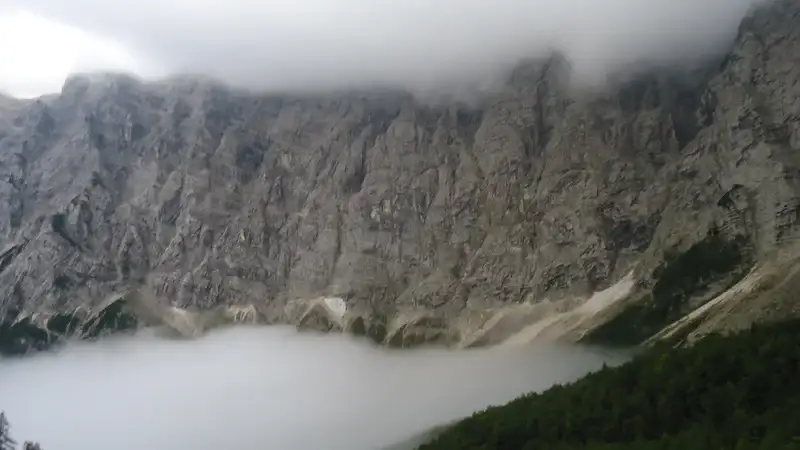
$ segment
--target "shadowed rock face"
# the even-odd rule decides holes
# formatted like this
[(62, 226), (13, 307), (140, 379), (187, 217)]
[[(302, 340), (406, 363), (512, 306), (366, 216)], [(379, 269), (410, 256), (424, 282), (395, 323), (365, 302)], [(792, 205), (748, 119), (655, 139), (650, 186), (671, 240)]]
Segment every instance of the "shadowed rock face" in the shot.
[[(639, 294), (653, 290), (669, 263), (706, 240), (735, 243), (737, 263), (710, 279), (691, 280), (706, 298), (723, 290), (755, 262), (772, 261), (780, 254), (796, 255), (800, 199), (800, 7), (796, 1), (777, 1), (748, 18), (725, 60), (693, 72), (654, 69), (612, 85), (606, 93), (589, 95), (569, 89), (570, 65), (558, 57), (519, 66), (503, 90), (478, 107), (424, 105), (406, 94), (390, 92), (334, 94), (314, 97), (248, 95), (198, 81), (182, 80), (145, 84), (123, 76), (74, 76), (59, 95), (21, 103), (5, 98), (0, 107), (0, 316), (95, 310), (115, 295), (144, 287), (163, 304), (198, 311), (224, 307), (251, 308), (265, 322), (321, 322), (329, 330), (348, 326), (309, 319), (293, 301), (328, 296), (344, 298), (350, 315), (386, 318), (423, 311), (442, 320), (519, 303), (581, 298), (612, 285), (633, 270)], [(698, 305), (684, 292), (662, 319), (666, 323)]]

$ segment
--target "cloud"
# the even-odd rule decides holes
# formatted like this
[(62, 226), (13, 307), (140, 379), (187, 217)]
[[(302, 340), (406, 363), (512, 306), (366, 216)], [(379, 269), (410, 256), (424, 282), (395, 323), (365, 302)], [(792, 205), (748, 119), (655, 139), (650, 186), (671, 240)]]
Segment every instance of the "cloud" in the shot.
[(110, 40), (95, 36), (78, 28), (51, 21), (29, 12), (0, 7), (0, 61), (4, 61), (0, 76), (0, 92), (4, 91), (19, 97), (31, 97), (60, 90), (65, 78), (71, 73), (77, 71), (111, 70), (116, 71), (139, 72), (143, 75), (152, 75), (156, 73), (143, 65), (121, 45)]
[(290, 327), (237, 328), (216, 331), (198, 340), (166, 341), (144, 331), (137, 336), (108, 338), (92, 343), (71, 343), (58, 351), (15, 360), (3, 360), (0, 366), (0, 397), (16, 438), (38, 440), (45, 449), (72, 450), (168, 450), (179, 449), (204, 450), (346, 450), (379, 449), (491, 405), (506, 403), (524, 392), (544, 390), (554, 384), (572, 381), (606, 363), (616, 366), (627, 359), (624, 353), (558, 345), (537, 345), (456, 352), (438, 349), (392, 352), (343, 335), (300, 334)]
[(554, 48), (562, 50), (572, 61), (579, 75), (592, 78), (641, 59), (669, 62), (692, 60), (722, 50), (734, 35), (741, 19), (757, 0), (321, 0), (35, 0), (18, 0), (17, 6), (47, 18), (121, 44), (128, 53), (137, 55), (142, 66), (158, 67), (169, 73), (196, 73), (218, 78), (238, 86), (267, 90), (322, 89), (376, 85), (421, 89), (443, 85), (476, 86), (493, 84), (521, 59), (545, 56)]

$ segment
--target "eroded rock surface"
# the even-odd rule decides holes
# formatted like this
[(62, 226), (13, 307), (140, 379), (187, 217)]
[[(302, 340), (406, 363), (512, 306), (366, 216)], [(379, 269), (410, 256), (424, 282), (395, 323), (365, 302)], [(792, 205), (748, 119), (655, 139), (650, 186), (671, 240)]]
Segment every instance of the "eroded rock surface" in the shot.
[[(347, 93), (313, 97), (259, 96), (240, 93), (197, 80), (179, 79), (149, 84), (118, 75), (74, 76), (59, 95), (28, 102), (5, 99), (0, 103), (0, 316), (12, 322), (41, 313), (71, 315), (80, 310), (95, 312), (114, 297), (143, 289), (172, 311), (226, 310), (226, 320), (303, 323), (314, 328), (343, 329), (376, 330), (382, 341), (403, 345), (424, 338), (456, 343), (483, 327), (499, 311), (548, 303), (560, 314), (632, 274), (637, 283), (630, 298), (609, 306), (589, 328), (611, 322), (598, 336), (649, 336), (736, 283), (756, 263), (796, 254), (800, 209), (800, 5), (794, 0), (773, 1), (745, 21), (728, 57), (693, 71), (656, 68), (613, 83), (604, 94), (579, 92), (571, 88), (569, 63), (557, 56), (519, 66), (503, 90), (478, 107), (430, 106), (398, 92)], [(349, 316), (331, 321), (311, 299), (342, 297)]]

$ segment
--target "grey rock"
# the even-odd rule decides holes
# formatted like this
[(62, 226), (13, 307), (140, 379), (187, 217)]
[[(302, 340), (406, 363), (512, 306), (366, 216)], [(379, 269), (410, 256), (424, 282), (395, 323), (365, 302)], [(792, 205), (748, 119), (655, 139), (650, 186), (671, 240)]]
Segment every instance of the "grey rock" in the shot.
[[(73, 314), (82, 310), (95, 312), (123, 294), (145, 290), (162, 306), (194, 311), (248, 310), (261, 322), (290, 322), (329, 329), (348, 328), (293, 301), (328, 296), (342, 297), (358, 317), (416, 317), (410, 322), (387, 323), (387, 342), (398, 339), (401, 346), (431, 332), (449, 343), (458, 338), (443, 324), (474, 311), (489, 311), (510, 305), (585, 298), (634, 272), (639, 293), (653, 289), (669, 256), (684, 252), (714, 232), (742, 243), (744, 265), (772, 260), (779, 251), (796, 255), (800, 205), (800, 7), (795, 1), (781, 0), (760, 9), (745, 20), (727, 58), (696, 69), (653, 68), (612, 82), (604, 93), (577, 92), (570, 83), (570, 64), (558, 56), (523, 64), (513, 73), (504, 89), (476, 108), (460, 105), (432, 106), (399, 92), (351, 92), (317, 96), (255, 95), (188, 78), (146, 83), (120, 75), (74, 76), (58, 95), (27, 102), (0, 98), (0, 315), (13, 320), (38, 314)], [(726, 289), (723, 276), (704, 286), (705, 299)]]

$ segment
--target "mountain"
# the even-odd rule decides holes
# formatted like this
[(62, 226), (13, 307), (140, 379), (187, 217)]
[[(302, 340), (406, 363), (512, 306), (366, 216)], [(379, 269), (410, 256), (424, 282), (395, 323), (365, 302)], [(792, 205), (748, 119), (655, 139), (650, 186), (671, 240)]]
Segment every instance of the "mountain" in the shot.
[(108, 329), (163, 323), (182, 334), (194, 334), (219, 323), (237, 321), (296, 324), (308, 328), (366, 333), (382, 343), (403, 346), (436, 341), (460, 347), (537, 339), (562, 339), (633, 344), (656, 338), (684, 339), (798, 313), (792, 294), (800, 279), (800, 4), (793, 0), (776, 0), (746, 18), (727, 56), (694, 69), (651, 67), (613, 80), (604, 92), (585, 92), (570, 82), (570, 63), (558, 55), (519, 65), (503, 89), (478, 106), (425, 102), (401, 92), (383, 91), (334, 93), (323, 95), (264, 95), (241, 92), (188, 76), (149, 84), (123, 75), (74, 75), (59, 94), (35, 100), (0, 99), (0, 318), (0, 337), (23, 346), (48, 342), (64, 334), (96, 335)]

